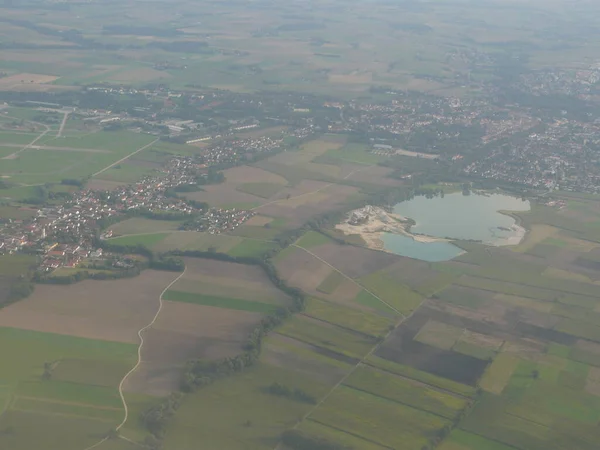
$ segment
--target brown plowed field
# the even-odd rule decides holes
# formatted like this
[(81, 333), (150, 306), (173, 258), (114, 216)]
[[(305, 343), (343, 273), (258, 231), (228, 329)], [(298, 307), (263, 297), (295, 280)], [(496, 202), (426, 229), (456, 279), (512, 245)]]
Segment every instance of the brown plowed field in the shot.
[(240, 184), (249, 183), (272, 183), (285, 185), (287, 184), (287, 180), (281, 176), (256, 167), (246, 166), (241, 166), (225, 170), (224, 173), (226, 179), (226, 183)]
[(311, 293), (318, 294), (316, 289), (321, 283), (330, 273), (332, 269), (327, 265), (308, 253), (299, 248), (294, 253), (281, 261), (278, 261), (276, 266), (283, 279), (284, 279), (291, 285), (299, 288), (304, 291)]
[(194, 358), (217, 359), (237, 355), (241, 350), (241, 344), (261, 318), (260, 314), (242, 311), (234, 311), (220, 308), (176, 302), (165, 301), (160, 315), (155, 324), (144, 335), (145, 342), (142, 351), (142, 364), (129, 378), (124, 387), (126, 392), (136, 392), (153, 395), (165, 395), (178, 389), (183, 366), (187, 360)]
[(133, 343), (139, 343), (137, 331), (151, 321), (158, 308), (159, 297), (162, 291), (178, 274), (171, 272), (147, 270), (136, 278), (105, 281), (88, 280), (67, 286), (49, 285), (37, 285), (34, 293), (28, 298), (0, 310), (0, 326), (5, 326), (95, 339)]
[(392, 254), (360, 247), (331, 243), (312, 248), (309, 250), (345, 274), (353, 278), (358, 278), (385, 268), (399, 261), (401, 257)]

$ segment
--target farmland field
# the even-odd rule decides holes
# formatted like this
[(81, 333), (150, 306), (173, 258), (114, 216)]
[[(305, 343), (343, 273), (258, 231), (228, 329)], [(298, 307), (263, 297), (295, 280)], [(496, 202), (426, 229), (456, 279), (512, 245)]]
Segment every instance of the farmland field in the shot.
[[(598, 450), (600, 446), (600, 195), (558, 189), (598, 191), (598, 50), (598, 8), (594, 2), (409, 1), (233, 2), (84, 2), (5, 0), (0, 8), (0, 242), (0, 290), (0, 450), (527, 450)], [(511, 214), (527, 231), (518, 245), (487, 246), (477, 240), (456, 242), (465, 252), (451, 261), (429, 262), (393, 254), (362, 235), (344, 236), (334, 222), (364, 220), (348, 212), (369, 204), (387, 207), (410, 197), (478, 192), (484, 188), (529, 198), (532, 210)], [(210, 215), (211, 232), (184, 231), (184, 212), (206, 208), (252, 210), (247, 221)], [(182, 220), (149, 220), (134, 209), (171, 213)], [(132, 278), (77, 280), (86, 270), (91, 275), (126, 275)], [(311, 438), (305, 444), (287, 442), (294, 431)], [(376, 225), (373, 236), (388, 232), (389, 223)], [(153, 270), (161, 262), (184, 272)], [(209, 258), (179, 257), (197, 251)], [(492, 226), (491, 234), (510, 230)]]

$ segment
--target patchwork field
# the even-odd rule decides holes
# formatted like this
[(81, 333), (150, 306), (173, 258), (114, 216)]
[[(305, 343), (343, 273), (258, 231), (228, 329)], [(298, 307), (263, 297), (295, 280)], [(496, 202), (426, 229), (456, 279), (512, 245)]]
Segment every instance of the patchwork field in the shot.
[[(0, 175), (9, 182), (30, 184), (41, 183), (58, 183), (64, 179), (83, 179), (104, 171), (108, 167), (154, 141), (152, 136), (128, 132), (100, 132), (70, 136), (56, 137), (53, 132), (37, 135), (41, 138), (28, 148), (27, 144), (37, 139), (35, 135), (25, 143), (22, 135), (5, 136), (3, 145), (12, 147), (12, 152), (3, 157)], [(122, 173), (129, 172), (125, 177), (109, 176), (106, 181), (134, 181), (148, 172), (132, 163), (119, 169)]]
[(125, 389), (130, 392), (163, 396), (179, 389), (183, 367), (186, 361), (193, 358), (218, 359), (237, 355), (241, 350), (241, 345), (263, 315), (289, 304), (289, 299), (283, 292), (273, 286), (264, 272), (259, 267), (197, 258), (185, 258), (186, 272), (163, 294), (164, 306), (155, 324), (146, 333), (141, 367), (126, 381)]

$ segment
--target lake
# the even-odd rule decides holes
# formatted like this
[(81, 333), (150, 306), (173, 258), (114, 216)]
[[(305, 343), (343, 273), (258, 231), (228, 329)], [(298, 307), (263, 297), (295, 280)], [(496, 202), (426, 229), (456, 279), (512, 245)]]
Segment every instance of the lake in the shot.
[[(472, 194), (466, 196), (459, 192), (431, 199), (420, 197), (394, 205), (394, 213), (412, 219), (417, 223), (410, 229), (413, 233), (435, 237), (462, 240), (475, 240), (494, 246), (518, 244), (524, 235), (524, 231), (511, 216), (499, 213), (499, 211), (530, 211), (530, 201), (502, 194)], [(386, 249), (401, 255), (429, 261), (442, 261), (451, 259), (462, 253), (461, 249), (448, 242), (437, 242), (427, 243), (414, 241), (411, 237), (386, 233), (382, 239)]]

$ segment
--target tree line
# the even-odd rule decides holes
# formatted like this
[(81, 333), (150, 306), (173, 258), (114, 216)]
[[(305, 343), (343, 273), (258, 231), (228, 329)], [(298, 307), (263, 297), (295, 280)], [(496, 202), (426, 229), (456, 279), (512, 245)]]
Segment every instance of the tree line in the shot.
[[(162, 257), (196, 257), (243, 264), (256, 265), (263, 269), (272, 283), (291, 298), (292, 302), (290, 306), (280, 308), (273, 313), (262, 318), (258, 325), (251, 331), (242, 347), (242, 352), (236, 356), (212, 361), (193, 359), (187, 362), (181, 380), (180, 387), (181, 391), (188, 393), (210, 384), (219, 379), (243, 372), (247, 368), (253, 366), (259, 359), (262, 348), (263, 338), (276, 327), (280, 325), (293, 314), (304, 310), (306, 298), (301, 290), (287, 285), (279, 276), (271, 260), (268, 256), (263, 259), (252, 257), (234, 257), (220, 253), (197, 251), (172, 251)], [(167, 423), (179, 405), (169, 397), (164, 401), (151, 407), (142, 414), (142, 422), (158, 441), (162, 439)], [(291, 391), (290, 395), (303, 401), (315, 400), (303, 391)]]

